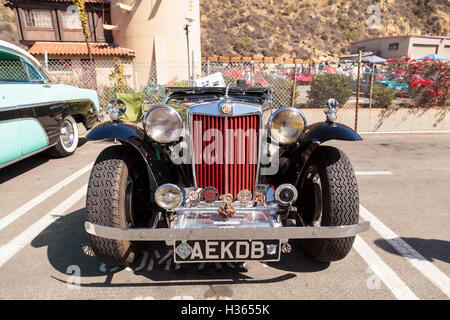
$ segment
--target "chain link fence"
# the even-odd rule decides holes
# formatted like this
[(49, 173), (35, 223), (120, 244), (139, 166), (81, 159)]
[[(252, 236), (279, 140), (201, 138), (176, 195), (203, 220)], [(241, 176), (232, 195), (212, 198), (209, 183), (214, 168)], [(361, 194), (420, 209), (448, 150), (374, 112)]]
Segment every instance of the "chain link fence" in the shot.
[(294, 106), (302, 109), (309, 123), (324, 121), (325, 117), (323, 110), (326, 100), (333, 98), (339, 101), (338, 121), (360, 132), (401, 132), (424, 131), (450, 131), (450, 108), (417, 108), (415, 102), (407, 97), (408, 86), (398, 81), (395, 76), (380, 67), (374, 70), (373, 66), (363, 65), (360, 70), (359, 95), (358, 97), (358, 64), (344, 64), (338, 65), (303, 63), (241, 61), (213, 61), (207, 60), (196, 66), (192, 66), (189, 74), (195, 74), (188, 79), (187, 64), (175, 63), (144, 65), (135, 64), (132, 60), (122, 59), (97, 59), (92, 62), (85, 60), (61, 60), (48, 60), (46, 66), (48, 73), (58, 82), (96, 90), (103, 109), (113, 100), (118, 92), (144, 92), (144, 107), (164, 103), (164, 86), (192, 86), (196, 84), (219, 85), (222, 80), (225, 85), (236, 86), (238, 79), (246, 79), (248, 86), (256, 86), (273, 87), (272, 110), (285, 106)]

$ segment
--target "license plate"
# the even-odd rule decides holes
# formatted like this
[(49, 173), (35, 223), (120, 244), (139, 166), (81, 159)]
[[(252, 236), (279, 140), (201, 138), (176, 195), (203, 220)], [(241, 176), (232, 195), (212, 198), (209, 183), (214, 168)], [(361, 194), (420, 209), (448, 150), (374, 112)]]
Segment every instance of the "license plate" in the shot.
[(280, 257), (280, 240), (210, 240), (188, 241), (181, 241), (177, 240), (174, 245), (174, 259), (175, 263), (217, 262), (244, 261), (254, 260), (265, 261), (279, 261)]

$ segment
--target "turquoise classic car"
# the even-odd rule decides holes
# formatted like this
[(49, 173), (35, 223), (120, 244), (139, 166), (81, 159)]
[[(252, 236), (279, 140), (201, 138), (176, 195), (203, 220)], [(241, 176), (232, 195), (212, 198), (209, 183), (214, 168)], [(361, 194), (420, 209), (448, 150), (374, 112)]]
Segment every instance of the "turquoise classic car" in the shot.
[(392, 90), (397, 93), (407, 93), (408, 91), (408, 84), (403, 82), (401, 82), (401, 75), (398, 75), (390, 73), (392, 74), (381, 75), (377, 76), (377, 79), (376, 84), (383, 86)]
[(43, 150), (50, 149), (52, 154), (63, 157), (73, 154), (78, 144), (78, 128), (77, 123), (81, 123), (88, 129), (97, 122), (100, 111), (99, 100), (96, 91), (60, 84), (53, 83), (41, 67), (39, 62), (26, 51), (5, 41), (0, 41), (0, 168), (6, 166)]

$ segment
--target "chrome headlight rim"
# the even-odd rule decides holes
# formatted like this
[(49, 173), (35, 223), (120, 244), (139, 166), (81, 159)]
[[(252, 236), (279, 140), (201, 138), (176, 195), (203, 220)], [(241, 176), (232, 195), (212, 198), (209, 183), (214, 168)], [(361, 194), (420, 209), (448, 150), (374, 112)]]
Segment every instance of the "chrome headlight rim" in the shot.
[[(157, 105), (152, 107), (146, 112), (143, 120), (143, 124), (145, 135), (153, 141), (160, 144), (170, 144), (176, 142), (178, 142), (182, 134), (184, 125), (182, 116), (181, 115), (175, 108), (169, 105)], [(178, 128), (174, 130), (178, 130), (178, 134), (176, 134), (176, 136), (169, 140), (165, 141), (161, 141), (161, 140), (154, 137), (148, 132), (147, 128), (148, 124), (147, 125), (147, 120), (151, 113), (156, 110), (161, 108), (165, 108), (170, 110), (174, 112), (180, 125), (179, 128)]]
[[(270, 117), (268, 122), (268, 126), (269, 136), (271, 140), (280, 145), (288, 145), (296, 143), (305, 134), (307, 125), (306, 117), (303, 112), (299, 109), (291, 106), (283, 106), (274, 112)], [(303, 129), (296, 139), (290, 142), (282, 142), (278, 140), (280, 139), (275, 138), (272, 132), (272, 126), (274, 118), (280, 113), (286, 110), (292, 110), (296, 112), (303, 120)]]

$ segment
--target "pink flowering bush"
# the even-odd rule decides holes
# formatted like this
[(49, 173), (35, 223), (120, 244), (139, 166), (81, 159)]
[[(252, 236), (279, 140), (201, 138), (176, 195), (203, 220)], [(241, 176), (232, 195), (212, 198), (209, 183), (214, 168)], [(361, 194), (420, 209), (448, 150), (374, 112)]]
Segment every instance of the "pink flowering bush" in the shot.
[(450, 97), (449, 92), (450, 76), (449, 72), (450, 64), (441, 61), (426, 59), (423, 61), (418, 61), (408, 57), (398, 60), (387, 59), (387, 64), (389, 71), (401, 76), (399, 81), (408, 84), (408, 91), (407, 96), (414, 100), (416, 106), (428, 107), (441, 106), (446, 106), (450, 105)]

